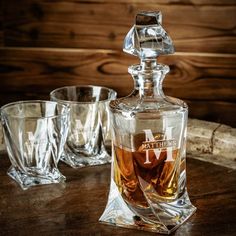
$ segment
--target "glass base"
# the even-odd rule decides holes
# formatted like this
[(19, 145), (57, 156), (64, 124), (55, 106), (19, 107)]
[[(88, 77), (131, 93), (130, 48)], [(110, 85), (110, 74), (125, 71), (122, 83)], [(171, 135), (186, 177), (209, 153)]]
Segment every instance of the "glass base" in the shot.
[(66, 178), (60, 173), (58, 169), (54, 168), (51, 172), (46, 174), (47, 175), (33, 174), (33, 170), (31, 170), (32, 174), (27, 174), (23, 172), (12, 166), (11, 166), (8, 171), (7, 174), (19, 184), (23, 190), (27, 190), (29, 188), (36, 185), (48, 184), (57, 183), (61, 183), (65, 182)]
[(88, 166), (100, 165), (104, 164), (111, 163), (111, 156), (106, 152), (104, 152), (100, 154), (95, 156), (86, 156), (79, 154), (77, 155), (73, 153), (65, 153), (61, 156), (60, 160), (67, 164), (68, 165), (74, 168), (78, 168)]
[[(182, 224), (196, 211), (196, 207), (193, 206), (190, 201), (187, 192), (181, 197), (177, 200), (171, 203), (165, 203), (155, 204), (156, 206), (152, 207), (152, 210), (149, 208), (145, 210), (142, 215), (136, 213), (132, 206), (128, 205), (123, 199), (119, 192), (117, 186), (112, 179), (111, 186), (108, 201), (106, 208), (99, 220), (103, 223), (108, 224), (114, 225), (127, 228), (130, 228), (147, 231), (165, 234), (169, 234), (176, 230)], [(169, 216), (172, 215), (172, 217)]]

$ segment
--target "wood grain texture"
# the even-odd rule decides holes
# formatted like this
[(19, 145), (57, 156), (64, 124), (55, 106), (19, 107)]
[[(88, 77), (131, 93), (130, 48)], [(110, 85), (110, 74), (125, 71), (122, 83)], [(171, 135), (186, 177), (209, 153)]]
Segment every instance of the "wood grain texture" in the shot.
[(219, 101), (190, 101), (188, 100), (186, 101), (189, 107), (189, 117), (204, 120), (216, 122), (229, 125), (233, 127), (236, 127), (236, 119), (235, 115), (236, 109), (236, 104), (234, 103), (225, 102)]
[[(139, 59), (128, 56), (121, 52), (106, 50), (74, 50), (66, 49), (62, 50), (52, 49), (29, 49), (5, 48), (0, 50), (0, 74), (1, 78), (0, 95), (0, 104), (2, 105), (8, 102), (25, 99), (48, 99), (50, 91), (58, 87), (69, 85), (94, 84), (113, 88), (117, 91), (119, 96), (125, 96), (133, 89), (133, 81), (131, 77), (127, 72), (127, 67), (132, 64), (137, 63)], [(190, 117), (215, 121), (231, 125), (236, 127), (236, 117), (234, 116), (236, 109), (236, 63), (235, 65), (236, 56), (225, 54), (218, 55), (212, 54), (190, 54), (180, 53), (172, 56), (161, 57), (160, 61), (170, 66), (171, 71), (167, 76), (164, 82), (164, 89), (166, 94), (172, 96), (181, 98), (187, 101), (190, 107)]]
[[(92, 83), (111, 87), (117, 90), (120, 96), (126, 95), (132, 90), (133, 84), (131, 76), (128, 74), (127, 69), (129, 65), (139, 62), (138, 58), (128, 56), (122, 52), (107, 50), (73, 50), (41, 49), (33, 48), (29, 49), (7, 48), (0, 48), (0, 54), (1, 92), (21, 92), (36, 93), (47, 93), (52, 89), (59, 86), (78, 84), (90, 84)], [(236, 87), (236, 63), (235, 65), (236, 55), (231, 55), (223, 54), (216, 56), (213, 54), (192, 54), (179, 53), (169, 56), (162, 56), (158, 61), (170, 65), (170, 72), (164, 82), (165, 91), (171, 96), (180, 97), (187, 100), (206, 100), (213, 101), (217, 100), (221, 101), (236, 102), (236, 95), (234, 90)]]
[[(84, 235), (123, 236), (127, 235), (146, 236), (152, 236), (152, 233), (104, 225), (98, 222), (106, 204), (109, 189), (110, 171), (110, 166), (106, 165), (81, 169), (73, 169), (63, 164), (59, 165), (60, 170), (68, 178), (65, 185), (54, 184), (34, 187), (26, 191), (21, 190), (19, 186), (5, 174), (10, 164), (6, 155), (1, 155), (0, 160), (0, 221), (1, 235), (21, 235)], [(223, 167), (191, 159), (187, 159), (187, 167), (188, 189), (190, 194), (190, 198), (197, 209), (196, 213), (172, 235), (179, 236), (187, 235), (192, 236), (207, 235), (228, 236), (235, 235), (236, 225), (236, 217), (235, 213), (236, 207), (236, 172)]]
[(163, 25), (173, 38), (177, 51), (192, 52), (203, 52), (236, 53), (235, 29), (236, 25), (236, 5), (235, 1), (205, 1), (201, 0), (189, 1), (154, 1), (146, 2), (142, 0), (136, 1), (113, 1), (109, 0), (97, 1), (67, 1), (61, 0), (53, 1), (39, 0), (35, 1), (23, 0), (17, 5), (15, 0), (5, 0), (5, 42), (7, 46), (20, 46), (78, 48), (121, 49), (124, 37), (130, 28), (134, 19), (136, 12), (142, 10), (161, 10), (164, 16)]
[(3, 46), (4, 44), (4, 27), (3, 29), (4, 20), (3, 5), (3, 1), (5, 0), (0, 0), (0, 46)]
[[(158, 4), (162, 4), (167, 5), (165, 4), (174, 5), (194, 5), (199, 6), (218, 5), (224, 5), (228, 6), (235, 5), (235, 0), (226, 0), (228, 1), (220, 0), (158, 0)], [(85, 3), (83, 2), (92, 3), (96, 2), (99, 3), (111, 3), (109, 2), (116, 3), (144, 3), (144, 1), (142, 0), (101, 0), (77, 0), (77, 2)], [(148, 3), (157, 3), (157, 1), (155, 0), (149, 0)], [(54, 3), (61, 2), (63, 1), (61, 0), (53, 0)]]
[(188, 157), (190, 155), (196, 159), (206, 161), (223, 166), (236, 170), (236, 129), (229, 126), (223, 125), (219, 123), (203, 121), (203, 120), (192, 119), (188, 119), (187, 136), (187, 141), (186, 150)]

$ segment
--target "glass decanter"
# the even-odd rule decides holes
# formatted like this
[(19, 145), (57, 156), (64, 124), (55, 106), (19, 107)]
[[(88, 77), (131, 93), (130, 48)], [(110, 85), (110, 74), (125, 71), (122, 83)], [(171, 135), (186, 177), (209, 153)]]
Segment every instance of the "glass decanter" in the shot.
[(123, 227), (133, 228), (167, 234), (171, 233), (192, 215), (196, 209), (190, 202), (186, 187), (186, 132), (188, 109), (186, 103), (178, 99), (165, 96), (162, 90), (162, 82), (169, 69), (166, 65), (158, 64), (156, 59), (159, 55), (174, 53), (174, 47), (171, 39), (161, 25), (162, 16), (160, 12), (142, 12), (137, 14), (135, 24), (128, 33), (124, 41), (123, 51), (139, 57), (141, 61), (139, 65), (131, 65), (128, 70), (134, 80), (134, 90), (129, 96), (112, 101), (110, 105), (112, 124), (112, 162), (110, 191), (107, 206), (99, 221)]

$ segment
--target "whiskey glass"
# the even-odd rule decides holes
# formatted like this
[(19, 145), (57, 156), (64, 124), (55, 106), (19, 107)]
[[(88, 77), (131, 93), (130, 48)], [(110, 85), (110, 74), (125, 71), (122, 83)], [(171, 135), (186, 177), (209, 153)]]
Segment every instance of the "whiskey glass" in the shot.
[(111, 161), (111, 157), (109, 153), (110, 137), (110, 121), (108, 109), (108, 105), (111, 100), (116, 98), (116, 92), (113, 90), (105, 87), (88, 85), (82, 86), (68, 86), (56, 89), (50, 93), (51, 100), (59, 102), (68, 105), (70, 108), (70, 126), (68, 135), (63, 154), (61, 157), (62, 161), (74, 168), (87, 166), (90, 165), (98, 165), (107, 163)]
[(106, 208), (99, 221), (127, 228), (132, 228), (165, 234), (169, 234), (175, 230), (193, 214), (196, 209), (191, 203), (188, 196), (186, 185), (186, 140), (188, 108), (186, 103), (176, 98), (165, 96), (162, 89), (162, 83), (165, 76), (169, 71), (169, 67), (158, 63), (156, 59), (160, 54), (169, 54), (174, 52), (173, 42), (161, 25), (161, 12), (142, 12), (137, 14), (135, 24), (128, 33), (125, 39), (123, 51), (139, 57), (141, 61), (139, 65), (130, 66), (128, 70), (134, 80), (134, 90), (129, 96), (111, 101), (110, 105), (112, 125), (112, 162), (110, 192)]
[(33, 101), (21, 101), (7, 104), (1, 107), (1, 118), (3, 129), (5, 143), (11, 165), (7, 173), (12, 178), (25, 190), (32, 186), (41, 184), (60, 183), (65, 181), (65, 177), (60, 172), (57, 167), (60, 157), (62, 153), (68, 130), (69, 112), (69, 107), (55, 102), (47, 101), (31, 100)]

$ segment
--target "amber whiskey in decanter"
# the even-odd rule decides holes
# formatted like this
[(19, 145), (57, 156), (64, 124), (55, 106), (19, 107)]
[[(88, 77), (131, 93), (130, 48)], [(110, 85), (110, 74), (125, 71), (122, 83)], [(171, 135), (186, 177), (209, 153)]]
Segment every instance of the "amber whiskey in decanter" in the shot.
[(112, 120), (112, 172), (109, 199), (105, 210), (99, 221), (120, 226), (168, 234), (172, 232), (192, 215), (196, 209), (190, 202), (186, 187), (186, 169), (185, 165), (186, 155), (186, 133), (188, 110), (186, 103), (176, 98), (165, 96), (162, 89), (162, 83), (165, 76), (169, 71), (169, 66), (157, 63), (157, 56), (174, 53), (174, 47), (171, 39), (161, 25), (162, 17), (160, 12), (142, 12), (137, 14), (135, 24), (128, 33), (124, 41), (124, 52), (140, 57), (140, 64), (130, 66), (128, 70), (134, 80), (134, 90), (129, 96), (117, 99), (110, 103), (110, 108)]

